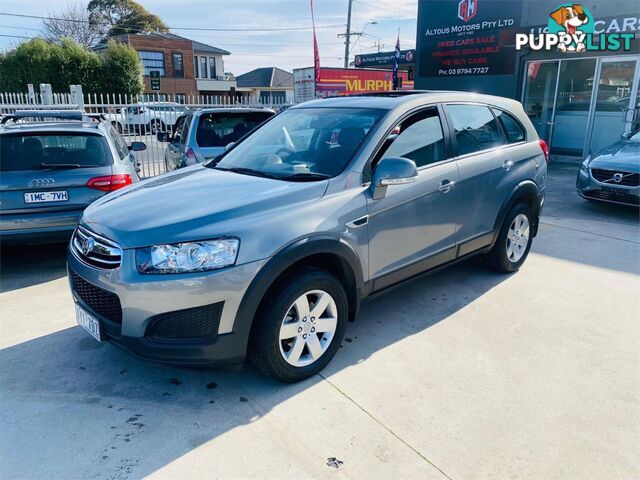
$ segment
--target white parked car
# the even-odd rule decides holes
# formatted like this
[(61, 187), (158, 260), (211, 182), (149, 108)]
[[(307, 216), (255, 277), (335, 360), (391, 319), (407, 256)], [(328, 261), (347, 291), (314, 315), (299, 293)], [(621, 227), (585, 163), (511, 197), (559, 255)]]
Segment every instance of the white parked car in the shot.
[(130, 132), (137, 132), (141, 133), (148, 132), (153, 133), (171, 131), (175, 123), (177, 118), (186, 113), (188, 109), (183, 105), (172, 102), (140, 102), (121, 109), (116, 113), (105, 114), (106, 119), (121, 133)]

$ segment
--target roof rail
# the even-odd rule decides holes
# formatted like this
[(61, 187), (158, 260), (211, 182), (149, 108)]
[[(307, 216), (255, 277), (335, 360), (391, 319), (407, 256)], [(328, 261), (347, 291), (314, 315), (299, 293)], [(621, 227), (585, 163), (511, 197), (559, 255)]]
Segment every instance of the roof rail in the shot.
[(30, 118), (39, 119), (52, 119), (74, 121), (100, 121), (100, 118), (92, 114), (86, 114), (85, 112), (78, 110), (21, 110), (14, 113), (4, 116), (0, 122), (3, 125), (10, 121), (16, 122), (18, 120)]
[[(366, 97), (396, 97), (420, 94), (434, 93), (436, 91), (430, 90), (394, 90), (392, 91), (383, 91), (360, 93), (352, 94), (346, 96), (351, 97), (361, 96)], [(328, 98), (336, 98), (334, 97), (325, 97)]]

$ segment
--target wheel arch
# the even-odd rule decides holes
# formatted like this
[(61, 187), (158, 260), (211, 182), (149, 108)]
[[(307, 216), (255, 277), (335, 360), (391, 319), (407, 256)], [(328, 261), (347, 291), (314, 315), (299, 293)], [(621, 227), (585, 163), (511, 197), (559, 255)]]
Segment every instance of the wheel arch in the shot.
[(338, 237), (330, 236), (315, 236), (298, 240), (282, 249), (263, 266), (251, 283), (244, 295), (237, 312), (234, 327), (234, 332), (240, 335), (244, 343), (246, 351), (255, 317), (259, 310), (270, 289), (281, 279), (294, 269), (301, 266), (313, 266), (329, 272), (340, 280), (343, 284), (347, 293), (349, 304), (349, 320), (352, 321), (357, 315), (363, 290), (364, 280), (360, 259), (354, 249), (346, 242)]
[(536, 183), (530, 180), (526, 180), (521, 182), (513, 188), (507, 199), (503, 204), (499, 212), (494, 228), (494, 236), (492, 244), (496, 241), (502, 228), (504, 221), (514, 205), (521, 202), (527, 204), (531, 209), (534, 215), (534, 222), (532, 234), (535, 238), (538, 229), (540, 209), (540, 197), (541, 193)]

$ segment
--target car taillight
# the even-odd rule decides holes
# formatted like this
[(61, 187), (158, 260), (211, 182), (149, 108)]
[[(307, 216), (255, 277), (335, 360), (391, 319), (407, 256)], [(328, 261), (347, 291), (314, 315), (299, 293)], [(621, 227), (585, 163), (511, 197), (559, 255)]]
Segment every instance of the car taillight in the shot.
[(550, 157), (549, 148), (547, 143), (545, 140), (539, 139), (539, 143), (543, 153), (545, 157), (546, 162), (549, 163)]
[(195, 152), (193, 151), (191, 147), (187, 147), (185, 154), (186, 154), (187, 158), (194, 159), (196, 158)]
[(128, 174), (116, 174), (114, 175), (110, 175), (91, 178), (86, 185), (87, 187), (107, 192), (116, 190), (126, 186), (132, 184), (132, 177)]

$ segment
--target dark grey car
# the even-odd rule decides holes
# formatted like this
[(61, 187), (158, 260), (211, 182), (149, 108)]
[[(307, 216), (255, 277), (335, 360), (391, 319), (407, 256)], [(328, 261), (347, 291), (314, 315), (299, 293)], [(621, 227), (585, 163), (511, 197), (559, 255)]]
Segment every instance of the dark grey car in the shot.
[(640, 206), (640, 130), (626, 134), (619, 140), (593, 155), (586, 158), (581, 165), (576, 182), (576, 187), (579, 194), (586, 199), (627, 205)]
[(490, 266), (500, 272), (515, 272), (524, 263), (537, 230), (546, 181), (546, 148), (518, 102), (499, 97), (453, 92), (418, 92), (318, 100), (295, 106), (274, 117), (216, 159), (149, 180), (98, 201), (86, 210), (68, 251), (69, 276), (79, 323), (99, 341), (107, 340), (140, 357), (161, 362), (196, 365), (225, 365), (242, 363), (248, 354), (263, 371), (283, 381), (297, 381), (320, 371), (338, 351), (348, 322), (357, 316), (361, 299), (430, 271), (476, 255), (485, 255)]
[[(39, 242), (68, 240), (72, 233), (83, 210), (92, 202), (110, 192), (139, 181), (137, 163), (126, 143), (110, 124), (88, 116), (78, 111), (54, 112), (48, 111), (42, 112), (24, 111), (3, 117), (0, 128), (0, 235), (3, 243)], [(141, 142), (134, 142), (130, 149), (141, 150), (146, 146)]]
[(165, 161), (166, 171), (170, 171), (210, 160), (223, 153), (228, 145), (236, 142), (249, 133), (262, 123), (275, 115), (274, 110), (263, 108), (232, 107), (234, 108), (214, 108), (200, 109), (182, 116), (177, 119), (172, 132), (161, 132), (157, 134), (158, 140), (169, 142), (165, 152)]

